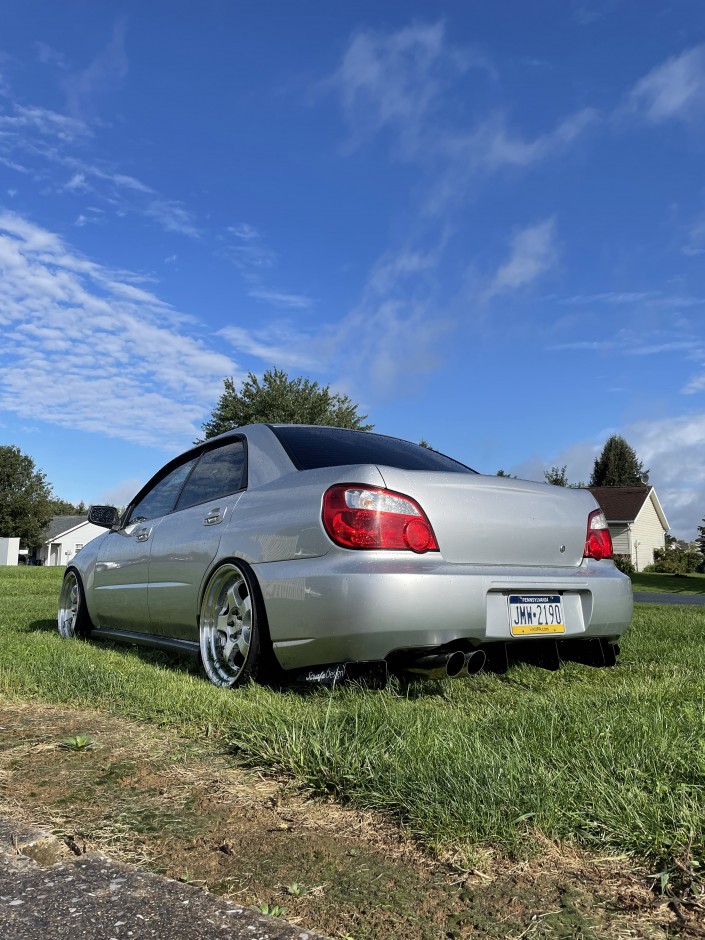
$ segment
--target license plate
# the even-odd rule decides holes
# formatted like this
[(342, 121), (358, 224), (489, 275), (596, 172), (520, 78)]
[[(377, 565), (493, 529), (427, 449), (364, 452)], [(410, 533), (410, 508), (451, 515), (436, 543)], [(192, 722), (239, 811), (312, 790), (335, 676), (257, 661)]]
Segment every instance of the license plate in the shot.
[(509, 595), (508, 602), (509, 622), (511, 634), (515, 636), (528, 635), (558, 634), (565, 632), (561, 595)]

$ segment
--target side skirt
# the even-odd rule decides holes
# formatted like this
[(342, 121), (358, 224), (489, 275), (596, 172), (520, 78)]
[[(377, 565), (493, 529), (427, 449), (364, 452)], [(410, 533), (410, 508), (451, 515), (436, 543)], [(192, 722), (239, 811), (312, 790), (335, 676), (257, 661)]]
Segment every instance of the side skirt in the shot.
[(95, 627), (90, 631), (90, 638), (100, 639), (160, 649), (166, 651), (191, 655), (196, 657), (200, 655), (199, 644), (193, 641), (116, 629)]

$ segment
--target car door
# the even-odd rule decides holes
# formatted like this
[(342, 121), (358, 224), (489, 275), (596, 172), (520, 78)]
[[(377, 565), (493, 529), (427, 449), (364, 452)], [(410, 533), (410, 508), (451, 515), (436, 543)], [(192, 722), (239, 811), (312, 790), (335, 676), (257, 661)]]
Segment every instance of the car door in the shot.
[(152, 633), (194, 641), (198, 639), (197, 619), (200, 590), (206, 573), (217, 554), (223, 530), (231, 518), (246, 483), (246, 452), (244, 438), (228, 440), (204, 449), (183, 488), (173, 512), (162, 519), (151, 540), (148, 600)]
[(148, 604), (148, 583), (150, 554), (153, 537), (165, 517), (173, 508), (186, 480), (197, 461), (197, 455), (169, 464), (146, 485), (129, 508), (125, 522), (118, 530), (110, 531), (102, 543), (97, 556), (94, 579), (94, 613), (97, 626), (146, 633), (151, 631)]

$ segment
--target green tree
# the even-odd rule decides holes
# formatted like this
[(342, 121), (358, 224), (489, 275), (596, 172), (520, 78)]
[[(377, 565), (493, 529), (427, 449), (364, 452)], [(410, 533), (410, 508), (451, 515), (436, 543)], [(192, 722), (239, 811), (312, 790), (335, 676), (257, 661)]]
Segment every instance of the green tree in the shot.
[(569, 486), (566, 472), (567, 470), (567, 465), (563, 465), (562, 467), (553, 466), (549, 471), (545, 471), (544, 475), (546, 483), (559, 486), (565, 487)]
[(0, 446), (0, 537), (19, 537), (22, 546), (30, 548), (40, 544), (42, 534), (54, 514), (52, 508), (52, 491), (44, 473), (37, 469), (32, 458), (21, 452), (17, 446)]
[(643, 470), (642, 462), (638, 460), (636, 453), (623, 437), (613, 434), (606, 442), (600, 456), (595, 460), (589, 486), (639, 486), (648, 478), (648, 473)]
[(233, 378), (224, 378), (224, 391), (212, 413), (211, 419), (202, 425), (205, 440), (236, 427), (261, 422), (325, 425), (362, 430), (371, 430), (373, 426), (363, 423), (367, 416), (357, 414), (358, 407), (348, 396), (331, 392), (330, 388), (300, 377), (291, 380), (283, 370), (274, 369), (265, 372), (261, 382), (253, 373), (249, 373), (238, 393)]
[(75, 515), (87, 515), (87, 508), (83, 500), (77, 505), (65, 500), (57, 498), (51, 498), (52, 514), (60, 516)]
[(497, 471), (496, 475), (500, 477), (503, 477), (513, 479), (518, 478), (514, 475), (506, 473), (503, 469), (501, 469)]

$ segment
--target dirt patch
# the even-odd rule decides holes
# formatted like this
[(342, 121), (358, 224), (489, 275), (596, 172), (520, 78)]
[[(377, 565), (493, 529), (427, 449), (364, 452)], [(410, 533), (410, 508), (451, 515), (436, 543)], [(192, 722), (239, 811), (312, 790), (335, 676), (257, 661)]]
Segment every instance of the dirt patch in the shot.
[[(530, 861), (510, 860), (488, 849), (470, 873), (427, 855), (385, 818), (312, 798), (300, 788), (235, 766), (232, 756), (203, 741), (194, 741), (139, 723), (45, 705), (0, 703), (0, 814), (55, 830), (62, 851), (80, 853), (92, 849), (204, 887), (239, 903), (281, 913), (286, 919), (337, 938), (428, 940), (474, 937), (546, 940), (621, 938), (705, 938), (705, 909), (696, 902), (677, 906), (649, 890), (653, 880), (626, 860), (600, 859), (550, 844)], [(39, 847), (38, 863), (51, 864), (57, 859)]]

